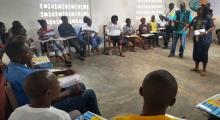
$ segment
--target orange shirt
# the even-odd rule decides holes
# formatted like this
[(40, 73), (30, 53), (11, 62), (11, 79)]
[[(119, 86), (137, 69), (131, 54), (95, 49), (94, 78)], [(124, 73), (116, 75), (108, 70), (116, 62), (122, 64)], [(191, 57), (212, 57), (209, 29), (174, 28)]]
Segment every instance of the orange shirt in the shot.
[(125, 116), (119, 116), (114, 118), (113, 120), (181, 120), (178, 118), (174, 117), (170, 115), (164, 115), (150, 116), (146, 116), (132, 115), (129, 115)]

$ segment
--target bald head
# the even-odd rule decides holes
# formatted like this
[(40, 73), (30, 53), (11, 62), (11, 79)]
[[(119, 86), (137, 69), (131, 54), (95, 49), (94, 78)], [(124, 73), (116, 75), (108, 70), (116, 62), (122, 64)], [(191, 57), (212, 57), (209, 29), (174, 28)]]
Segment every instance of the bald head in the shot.
[[(52, 73), (46, 70), (41, 70), (34, 72), (27, 77), (24, 84), (24, 87), (25, 93), (31, 98), (29, 99), (36, 100), (49, 97), (47, 95), (54, 97), (56, 96), (52, 96), (58, 94), (59, 90), (59, 88), (56, 88), (59, 83), (57, 80), (56, 76)], [(51, 94), (54, 92), (56, 94)]]
[(176, 80), (168, 71), (164, 70), (157, 70), (150, 73), (145, 77), (141, 88), (140, 89), (140, 94), (143, 96), (145, 105), (151, 108), (152, 107), (160, 109), (165, 109), (169, 106), (171, 106), (175, 103), (175, 99), (177, 92), (178, 87), (177, 84)]

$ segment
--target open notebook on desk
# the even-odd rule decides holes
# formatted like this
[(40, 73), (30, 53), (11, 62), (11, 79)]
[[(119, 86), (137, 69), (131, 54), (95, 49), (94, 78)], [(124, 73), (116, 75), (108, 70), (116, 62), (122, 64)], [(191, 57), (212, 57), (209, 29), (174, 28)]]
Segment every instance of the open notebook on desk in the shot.
[(33, 57), (32, 59), (32, 63), (33, 61), (35, 65), (46, 63), (50, 63), (50, 61), (48, 57), (46, 56), (41, 56), (39, 57)]
[(71, 86), (81, 81), (80, 76), (79, 74), (75, 74), (73, 75), (66, 76), (59, 78), (58, 79), (59, 83), (60, 81), (60, 85), (62, 88), (66, 88)]
[(89, 111), (85, 113), (79, 117), (74, 120), (108, 120), (104, 118)]
[(218, 95), (215, 95), (200, 103), (196, 106), (198, 108), (206, 112), (219, 118), (220, 118), (220, 94), (216, 94)]

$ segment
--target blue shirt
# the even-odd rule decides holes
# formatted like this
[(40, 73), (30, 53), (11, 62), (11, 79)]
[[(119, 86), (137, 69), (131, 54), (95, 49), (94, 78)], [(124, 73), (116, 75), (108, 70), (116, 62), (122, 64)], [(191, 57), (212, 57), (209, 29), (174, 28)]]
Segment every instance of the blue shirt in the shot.
[(14, 92), (18, 105), (19, 106), (21, 106), (29, 103), (30, 102), (24, 91), (24, 82), (27, 76), (33, 72), (33, 69), (30, 68), (24, 65), (11, 62), (10, 62), (6, 68), (4, 74), (6, 78), (7, 82), (8, 80)]
[(76, 34), (75, 30), (72, 26), (71, 24), (61, 24), (58, 28), (59, 33), (61, 37), (67, 37), (72, 36), (76, 36)]

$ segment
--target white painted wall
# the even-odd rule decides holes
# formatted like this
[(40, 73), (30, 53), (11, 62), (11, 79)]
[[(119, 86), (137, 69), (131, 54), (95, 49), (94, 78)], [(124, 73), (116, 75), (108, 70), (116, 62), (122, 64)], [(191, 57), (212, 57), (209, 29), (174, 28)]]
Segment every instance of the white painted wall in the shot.
[[(11, 22), (14, 20), (18, 20), (21, 21), (24, 26), (27, 30), (30, 37), (37, 38), (36, 30), (40, 27), (37, 22), (36, 20), (40, 18), (39, 0), (0, 0), (0, 16), (1, 14), (0, 21), (1, 21), (5, 23), (8, 30), (11, 26)], [(136, 1), (137, 0), (91, 0), (91, 11), (93, 22), (99, 29), (100, 32), (104, 31), (102, 29), (103, 25), (108, 24), (110, 21), (111, 16), (115, 14), (119, 16), (119, 23), (122, 27), (125, 23), (125, 19), (128, 17), (131, 18), (134, 25), (136, 28), (139, 24), (139, 20), (136, 20), (135, 17), (136, 7), (135, 9)], [(178, 1), (181, 1), (179, 0), (170, 0), (166, 2), (168, 6), (169, 2), (174, 2), (178, 7)], [(215, 10), (220, 6), (215, 5), (213, 9)], [(212, 1), (219, 1), (217, 0), (209, 0), (213, 2), (210, 3), (215, 3)], [(219, 22), (217, 19), (217, 24), (218, 26)], [(219, 16), (216, 17), (219, 18)], [(215, 13), (217, 12), (216, 10)]]

